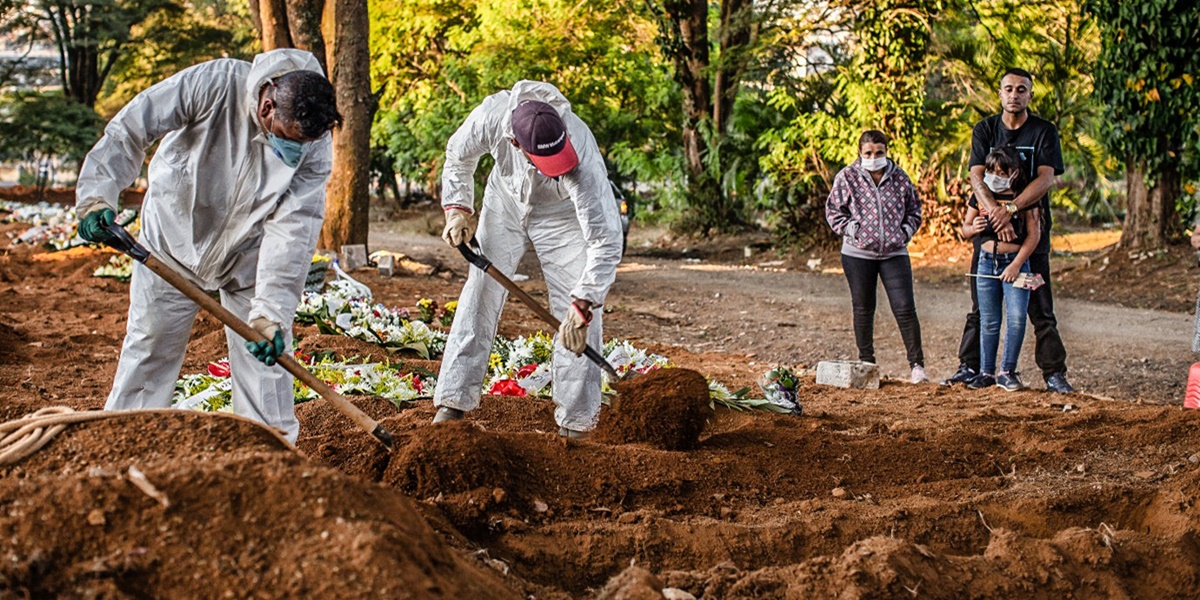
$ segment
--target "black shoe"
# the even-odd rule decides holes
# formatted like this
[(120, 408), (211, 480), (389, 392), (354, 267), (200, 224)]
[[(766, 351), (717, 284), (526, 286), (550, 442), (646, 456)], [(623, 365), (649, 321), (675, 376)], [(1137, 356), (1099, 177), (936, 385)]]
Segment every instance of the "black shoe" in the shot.
[(996, 377), (986, 374), (981, 373), (967, 383), (967, 387), (970, 389), (975, 390), (987, 388), (995, 386), (997, 382)]
[(1017, 391), (1022, 389), (1025, 387), (1019, 378), (1017, 372), (1011, 373), (1000, 373), (996, 378), (996, 385), (997, 385), (1007, 391)]
[(1058, 372), (1050, 375), (1045, 378), (1046, 386), (1047, 391), (1058, 393), (1074, 393), (1076, 390), (1067, 380), (1064, 372)]
[(966, 365), (960, 365), (958, 371), (951, 377), (942, 381), (940, 385), (949, 386), (959, 383), (965, 384), (971, 382), (978, 374), (976, 370)]

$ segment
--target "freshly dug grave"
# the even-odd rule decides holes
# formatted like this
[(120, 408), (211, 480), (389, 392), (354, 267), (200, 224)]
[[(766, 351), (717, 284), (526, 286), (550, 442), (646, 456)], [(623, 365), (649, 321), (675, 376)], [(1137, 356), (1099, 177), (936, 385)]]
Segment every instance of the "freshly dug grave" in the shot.
[(644, 443), (666, 450), (687, 450), (695, 447), (703, 429), (713, 412), (710, 405), (708, 384), (703, 375), (691, 370), (678, 368), (656, 370), (631, 380), (617, 384), (617, 396), (595, 433), (595, 441), (603, 443)]
[[(981, 598), (1076, 597), (1186, 598), (1194, 595), (1200, 476), (1200, 413), (1178, 408), (1179, 385), (1148, 373), (1162, 364), (1129, 357), (1123, 337), (1076, 329), (1071, 347), (1090, 358), (1073, 367), (1076, 384), (1111, 380), (1117, 401), (1085, 396), (902, 385), (888, 381), (877, 391), (834, 390), (802, 377), (803, 418), (718, 409), (692, 451), (666, 451), (644, 444), (608, 444), (559, 438), (550, 401), (488, 396), (467, 422), (484, 430), (433, 440), (432, 404), (425, 400), (400, 409), (383, 399), (353, 399), (397, 436), (399, 451), (393, 456), (321, 400), (298, 405), (305, 462), (264, 441), (224, 436), (198, 447), (152, 435), (157, 422), (105, 434), (82, 445), (107, 472), (91, 477), (79, 458), (0, 474), (0, 596), (146, 595), (152, 584), (176, 596), (269, 593), (285, 572), (301, 570), (300, 584), (282, 581), (274, 595), (353, 596), (375, 573), (410, 573), (394, 556), (425, 547), (422, 535), (394, 535), (414, 506), (449, 549), (449, 558), (428, 549), (430, 581), (441, 582), (444, 568), (465, 569), (445, 595), (491, 597), (508, 588), (541, 598), (585, 598), (634, 562), (663, 582), (705, 599), (766, 597), (907, 597), (959, 592)], [(127, 285), (89, 277), (110, 255), (79, 252), (58, 261), (34, 262), (28, 249), (17, 248), (0, 255), (0, 415), (9, 418), (49, 405), (100, 408), (111, 384), (126, 318)], [(739, 388), (761, 377), (765, 365), (717, 338), (696, 355), (671, 345), (658, 349), (674, 361)], [(462, 459), (479, 443), (502, 455), (503, 473), (413, 476), (400, 456), (459, 451)], [(609, 325), (615, 334), (682, 343), (680, 316), (642, 315), (620, 305), (634, 292), (617, 290)], [(419, 297), (454, 298), (463, 282), (358, 274), (390, 306)], [(184, 369), (194, 373), (225, 353), (220, 326), (200, 315)], [(138, 465), (173, 503), (166, 510), (128, 483), (126, 458), (153, 450), (153, 463)], [(532, 313), (510, 301), (501, 328), (505, 336), (531, 333), (538, 326)], [(692, 293), (688, 319), (725, 319), (729, 308)], [(802, 314), (816, 330), (845, 337), (845, 315), (830, 320), (821, 311)], [(790, 337), (811, 356), (830, 344), (806, 330)], [(502, 586), (462, 591), (477, 575), (480, 559)], [(949, 340), (931, 334), (926, 350), (951, 358), (960, 323)], [(170, 566), (140, 567), (141, 549), (172, 552)], [(315, 515), (319, 498), (339, 505), (343, 524)], [(182, 529), (203, 531), (210, 521), (223, 540), (184, 537)], [(369, 523), (360, 551), (340, 535)], [(678, 299), (680, 285), (666, 282), (655, 293)], [(400, 542), (381, 550), (371, 531)], [(751, 313), (767, 305), (741, 293)], [(185, 573), (200, 572), (200, 583), (183, 584)], [(96, 507), (105, 525), (86, 525)], [(99, 557), (97, 576), (86, 570)]]
[[(63, 597), (193, 597), (201, 591), (209, 597), (386, 597), (412, 598), (471, 597), (522, 597), (489, 571), (460, 557), (427, 525), (407, 499), (387, 489), (367, 484), (306, 460), (261, 427), (243, 420), (180, 411), (176, 416), (130, 414), (71, 427), (34, 456), (0, 473), (0, 595)], [(130, 467), (136, 467), (165, 497), (165, 505), (131, 484)]]

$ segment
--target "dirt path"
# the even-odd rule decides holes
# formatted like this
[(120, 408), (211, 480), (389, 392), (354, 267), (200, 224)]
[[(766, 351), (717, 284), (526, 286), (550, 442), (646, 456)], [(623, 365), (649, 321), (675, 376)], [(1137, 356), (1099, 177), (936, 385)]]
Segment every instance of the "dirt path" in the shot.
[[(739, 263), (654, 258), (636, 246), (644, 239), (635, 232), (608, 301), (605, 335), (681, 347), (695, 353), (726, 353), (746, 355), (746, 365), (764, 371), (772, 364), (815, 366), (818, 361), (856, 358), (847, 285), (842, 274), (760, 267), (758, 258)], [(1190, 351), (1192, 318), (1189, 314), (1130, 308), (1067, 298), (1056, 298), (1056, 313), (1067, 350), (1070, 380), (1082, 391), (1101, 396), (1152, 403), (1180, 402), (1193, 355)], [(957, 351), (970, 294), (966, 278), (950, 283), (926, 283), (924, 269), (916, 269), (916, 295), (929, 377), (941, 380), (958, 368)], [(372, 229), (372, 248), (397, 250), (428, 259), (434, 257), (461, 272), (462, 259), (437, 238), (422, 231), (423, 223), (379, 223)], [(881, 286), (876, 323), (876, 351), (884, 376), (907, 377), (903, 346)], [(1041, 389), (1042, 381), (1033, 359), (1033, 326), (1028, 326), (1020, 366), (1028, 386)], [(528, 290), (539, 295), (542, 287), (535, 261), (527, 261), (519, 271), (532, 277)]]

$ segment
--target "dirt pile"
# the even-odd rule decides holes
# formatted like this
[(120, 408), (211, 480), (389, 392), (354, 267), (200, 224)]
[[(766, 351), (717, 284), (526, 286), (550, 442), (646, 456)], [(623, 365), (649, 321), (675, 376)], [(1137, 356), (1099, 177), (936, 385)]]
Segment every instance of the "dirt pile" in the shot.
[[(259, 426), (241, 420), (182, 412), (168, 417), (133, 414), (71, 427), (36, 455), (0, 473), (0, 591), (33, 596), (91, 596), (190, 597), (202, 590), (213, 597), (379, 597), (519, 597), (488, 571), (466, 561), (446, 546), (404, 497), (305, 460)], [(130, 467), (135, 467), (166, 497), (165, 505), (130, 483)]]
[(644, 443), (667, 450), (687, 450), (695, 446), (706, 423), (711, 416), (708, 383), (702, 374), (686, 369), (677, 368), (656, 370), (629, 381), (617, 384), (618, 395), (612, 409), (605, 412), (595, 435), (596, 441), (604, 443)]
[(1007, 530), (996, 529), (984, 554), (973, 556), (950, 556), (922, 545), (891, 537), (872, 537), (853, 544), (838, 556), (815, 558), (796, 565), (745, 572), (727, 563), (705, 572), (667, 572), (660, 576), (666, 586), (675, 586), (699, 598), (758, 599), (843, 598), (900, 598), (915, 597), (939, 599), (976, 598), (982, 600), (1018, 598), (1040, 599), (1079, 598), (1188, 598), (1194, 595), (1194, 583), (1200, 572), (1192, 552), (1180, 546), (1164, 549), (1159, 542), (1143, 534), (1076, 528), (1065, 530), (1050, 539), (1032, 539)]

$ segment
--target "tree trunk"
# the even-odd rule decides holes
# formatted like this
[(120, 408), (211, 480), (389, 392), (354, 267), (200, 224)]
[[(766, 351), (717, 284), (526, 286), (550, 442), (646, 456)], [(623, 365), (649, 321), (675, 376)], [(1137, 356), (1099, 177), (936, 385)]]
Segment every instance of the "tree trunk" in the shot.
[(287, 15), (288, 13), (286, 0), (258, 0), (259, 8), (259, 16), (257, 23), (261, 25), (260, 30), (262, 47), (264, 51), (294, 47), (289, 30)]
[(1180, 234), (1181, 228), (1174, 205), (1180, 193), (1179, 173), (1174, 165), (1168, 165), (1154, 175), (1155, 183), (1152, 187), (1146, 185), (1146, 167), (1144, 161), (1127, 162), (1127, 210), (1120, 243), (1124, 249), (1136, 251), (1154, 251), (1162, 248)]
[(370, 132), (376, 101), (371, 92), (369, 65), (369, 20), (366, 0), (326, 0), (323, 25), (330, 79), (334, 86), (339, 110), (344, 118), (343, 126), (333, 132), (334, 151), (333, 172), (327, 187), (325, 220), (318, 244), (321, 248), (337, 250), (344, 244), (366, 244), (368, 240), (369, 218)]
[(312, 52), (320, 63), (323, 70), (328, 73), (327, 51), (324, 37), (322, 33), (322, 19), (324, 7), (324, 0), (292, 0), (287, 3), (287, 17), (288, 29), (295, 47)]
[(709, 175), (704, 158), (710, 152), (708, 132), (712, 131), (713, 105), (712, 85), (709, 78), (710, 56), (707, 21), (708, 5), (706, 0), (670, 0), (651, 8), (658, 18), (660, 33), (659, 42), (667, 59), (673, 64), (676, 82), (681, 86), (683, 116), (682, 137), (685, 166), (688, 182), (688, 204), (695, 209), (685, 227), (696, 225), (705, 231), (720, 223), (715, 211), (720, 203), (719, 182)]

